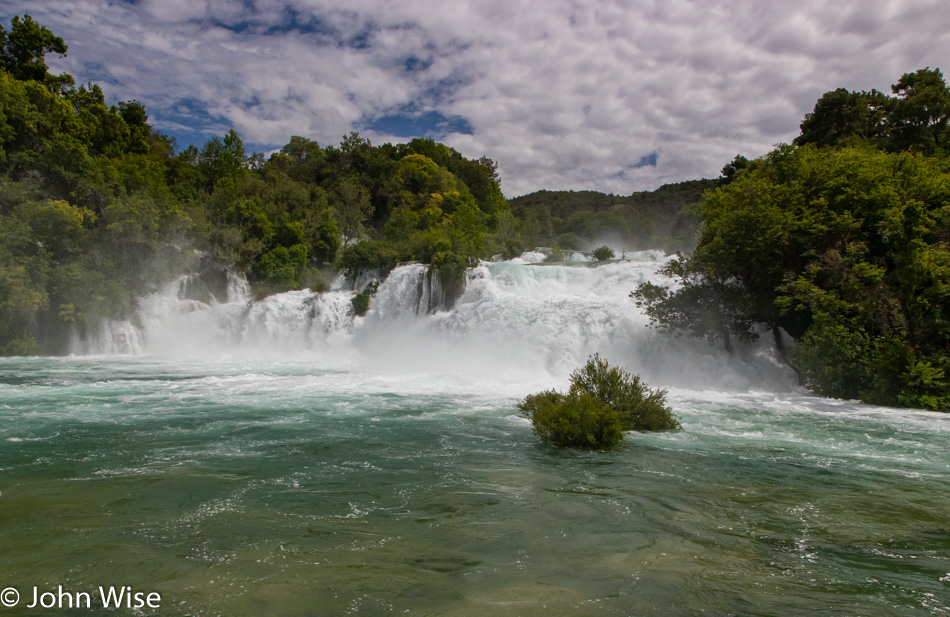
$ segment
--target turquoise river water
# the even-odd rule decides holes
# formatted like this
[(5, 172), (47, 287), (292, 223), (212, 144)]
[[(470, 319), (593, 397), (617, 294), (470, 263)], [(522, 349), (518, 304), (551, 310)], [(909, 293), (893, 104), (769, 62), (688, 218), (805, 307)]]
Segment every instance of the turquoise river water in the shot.
[[(274, 321), (242, 300), (172, 311), (169, 291), (132, 326), (112, 325), (114, 333), (144, 328), (149, 338), (112, 337), (137, 353), (0, 360), (0, 588), (17, 588), (22, 601), (0, 615), (98, 615), (97, 586), (124, 586), (162, 596), (159, 609), (122, 609), (107, 614), (221, 616), (426, 615), (438, 616), (709, 615), (950, 616), (950, 416), (814, 398), (788, 384), (777, 366), (762, 372), (767, 350), (749, 350), (740, 367), (702, 347), (639, 333), (639, 316), (626, 323), (628, 285), (644, 278), (644, 264), (572, 269), (515, 264), (481, 265), (455, 309), (396, 318), (398, 271), (382, 288), (368, 317), (347, 320), (331, 298), (286, 295)], [(589, 351), (587, 341), (664, 387), (684, 429), (674, 433), (628, 434), (621, 448), (604, 454), (563, 450), (540, 443), (516, 408), (518, 399), (542, 387), (566, 387), (566, 375)], [(55, 591), (90, 593), (94, 608), (27, 608), (34, 594)], [(309, 316), (290, 328), (287, 316), (309, 303)], [(620, 280), (620, 290), (608, 293), (605, 277)], [(170, 353), (175, 331), (185, 353)], [(171, 324), (164, 333), (153, 320)]]

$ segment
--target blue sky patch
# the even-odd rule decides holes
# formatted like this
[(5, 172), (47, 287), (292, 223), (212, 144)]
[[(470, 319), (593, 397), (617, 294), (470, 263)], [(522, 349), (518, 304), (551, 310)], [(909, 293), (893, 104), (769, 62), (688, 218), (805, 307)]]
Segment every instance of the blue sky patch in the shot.
[(472, 134), (473, 130), (469, 121), (460, 116), (447, 116), (437, 111), (428, 111), (423, 113), (399, 113), (382, 116), (365, 124), (367, 129), (404, 138), (427, 137), (439, 139), (450, 133)]
[(423, 71), (429, 68), (433, 63), (433, 59), (431, 58), (424, 59), (414, 55), (410, 57), (406, 60), (404, 65), (407, 72)]
[(658, 153), (657, 151), (653, 151), (653, 152), (647, 155), (642, 157), (638, 163), (632, 165), (632, 168), (657, 167)]
[[(167, 124), (167, 127), (158, 126), (162, 132), (175, 138), (180, 149), (194, 144), (200, 148), (205, 142), (213, 136), (223, 136), (231, 127), (230, 121), (222, 116), (216, 116), (208, 112), (200, 101), (186, 98), (178, 101), (170, 108), (162, 113), (157, 125)], [(149, 119), (155, 123), (156, 119)]]

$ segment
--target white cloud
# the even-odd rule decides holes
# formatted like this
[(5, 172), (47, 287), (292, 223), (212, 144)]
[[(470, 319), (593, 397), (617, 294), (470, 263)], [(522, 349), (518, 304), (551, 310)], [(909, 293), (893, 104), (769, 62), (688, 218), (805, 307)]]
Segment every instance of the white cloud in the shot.
[[(215, 134), (232, 125), (249, 143), (279, 147), (296, 133), (331, 144), (360, 123), (407, 107), (466, 118), (473, 134), (449, 134), (443, 140), (472, 158), (485, 154), (498, 161), (506, 194), (515, 195), (538, 189), (590, 189), (627, 193), (678, 180), (714, 176), (737, 152), (754, 157), (795, 136), (801, 119), (823, 92), (839, 87), (887, 90), (904, 73), (925, 66), (938, 67), (950, 56), (950, 14), (939, 0), (800, 0), (794, 3), (765, 3), (752, 0), (693, 1), (689, 0), (488, 0), (455, 2), (360, 0), (342, 4), (320, 0), (149, 0), (134, 4), (101, 0), (11, 0), (6, 9), (9, 15), (29, 12), (70, 44), (70, 56), (53, 64), (83, 79), (101, 80), (110, 96), (144, 101), (156, 126), (175, 132), (184, 118), (171, 113), (188, 100)], [(658, 152), (656, 167), (630, 168), (652, 152)], [(391, 136), (366, 133), (374, 142)], [(417, 70), (405, 70), (411, 57)]]

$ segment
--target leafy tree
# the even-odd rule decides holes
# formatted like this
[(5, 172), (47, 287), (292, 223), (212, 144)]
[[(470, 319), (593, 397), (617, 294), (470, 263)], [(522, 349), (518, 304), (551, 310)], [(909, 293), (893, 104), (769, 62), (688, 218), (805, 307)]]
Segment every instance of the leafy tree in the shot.
[(264, 254), (254, 266), (254, 272), (261, 282), (275, 290), (295, 289), (299, 287), (308, 262), (308, 255), (306, 247), (300, 243), (289, 247), (279, 246)]
[(686, 260), (675, 260), (661, 272), (677, 281), (673, 289), (648, 282), (639, 286), (631, 295), (648, 316), (652, 325), (667, 333), (687, 332), (692, 336), (713, 342), (721, 341), (726, 351), (733, 352), (733, 340), (751, 341), (757, 338), (754, 328), (751, 307), (747, 305), (747, 296), (739, 285), (731, 281), (717, 280), (706, 274), (693, 270), (693, 263)]
[(399, 253), (389, 243), (381, 241), (362, 241), (343, 248), (340, 260), (340, 266), (346, 278), (351, 281), (357, 280), (362, 274), (374, 272), (382, 274), (387, 273), (399, 262)]
[(342, 245), (346, 246), (352, 241), (360, 237), (363, 232), (363, 224), (370, 214), (372, 207), (367, 189), (355, 178), (351, 176), (344, 179), (339, 185), (335, 193), (334, 209), (337, 221), (342, 235)]
[(49, 75), (45, 59), (46, 54), (53, 53), (65, 56), (67, 52), (67, 47), (62, 38), (56, 36), (48, 29), (36, 23), (29, 14), (21, 19), (18, 15), (12, 18), (9, 32), (0, 25), (0, 67), (16, 79), (22, 81), (48, 82), (58, 89), (60, 85), (72, 85), (72, 78), (67, 75), (63, 75), (57, 78)]
[(483, 253), (485, 245), (484, 238), (486, 231), (486, 226), (483, 213), (477, 207), (470, 195), (466, 195), (461, 199), (446, 201), (453, 204), (454, 211), (449, 219), (448, 228), (452, 244), (456, 252), (466, 257), (474, 257)]
[(932, 70), (927, 68), (906, 74), (891, 88), (898, 99), (889, 118), (895, 142), (899, 148), (904, 149), (916, 147), (927, 153), (945, 152), (950, 141), (950, 91), (939, 68)]
[(330, 264), (335, 260), (340, 247), (340, 233), (338, 225), (332, 215), (331, 211), (327, 207), (323, 212), (315, 231), (312, 242), (312, 255), (318, 264)]
[(946, 159), (905, 152), (889, 153), (868, 146), (819, 148), (810, 145), (778, 148), (731, 183), (705, 195), (702, 208), (704, 228), (695, 252), (672, 269), (681, 285), (670, 292), (656, 286), (642, 286), (634, 295), (662, 327), (708, 337), (747, 332), (754, 321), (768, 325), (780, 345), (780, 327), (799, 340), (792, 357), (806, 383), (823, 394), (853, 398), (881, 404), (900, 404), (945, 409), (950, 402), (942, 393), (950, 371), (950, 323), (946, 318), (950, 272), (947, 205), (950, 194), (950, 171)]
[(886, 122), (890, 101), (886, 95), (876, 90), (868, 92), (853, 92), (840, 88), (823, 95), (816, 104), (814, 111), (807, 114), (801, 125), (801, 134), (794, 142), (799, 145), (811, 143), (821, 146), (837, 145), (854, 139), (877, 140), (885, 135), (887, 126)]
[(196, 167), (205, 179), (207, 188), (213, 188), (218, 182), (224, 182), (233, 186), (246, 169), (247, 157), (242, 140), (232, 128), (223, 139), (214, 137), (205, 144), (198, 155)]

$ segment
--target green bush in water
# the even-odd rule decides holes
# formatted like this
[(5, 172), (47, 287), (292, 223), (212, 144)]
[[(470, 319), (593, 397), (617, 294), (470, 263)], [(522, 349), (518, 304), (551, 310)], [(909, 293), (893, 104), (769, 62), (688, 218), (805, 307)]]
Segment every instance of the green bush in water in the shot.
[(666, 404), (666, 390), (648, 388), (640, 379), (639, 375), (633, 375), (623, 368), (612, 367), (597, 354), (589, 358), (585, 366), (573, 372), (571, 376), (570, 394), (589, 393), (620, 413), (624, 431), (647, 431), (672, 430), (682, 428)]
[(595, 249), (592, 254), (593, 258), (597, 261), (603, 261), (615, 258), (615, 253), (609, 246), (604, 245)]
[(525, 416), (531, 420), (535, 431), (542, 439), (553, 441), (557, 446), (589, 449), (608, 449), (620, 443), (624, 431), (671, 430), (682, 428), (665, 403), (666, 390), (650, 389), (636, 376), (621, 368), (611, 366), (595, 354), (584, 366), (572, 373), (570, 390), (566, 395), (550, 390), (527, 396), (518, 406)]
[(554, 442), (557, 446), (587, 449), (608, 449), (617, 445), (622, 439), (622, 425), (619, 413), (592, 395), (585, 393), (563, 395), (552, 390), (527, 397), (519, 406), (532, 421), (536, 433), (543, 439)]

